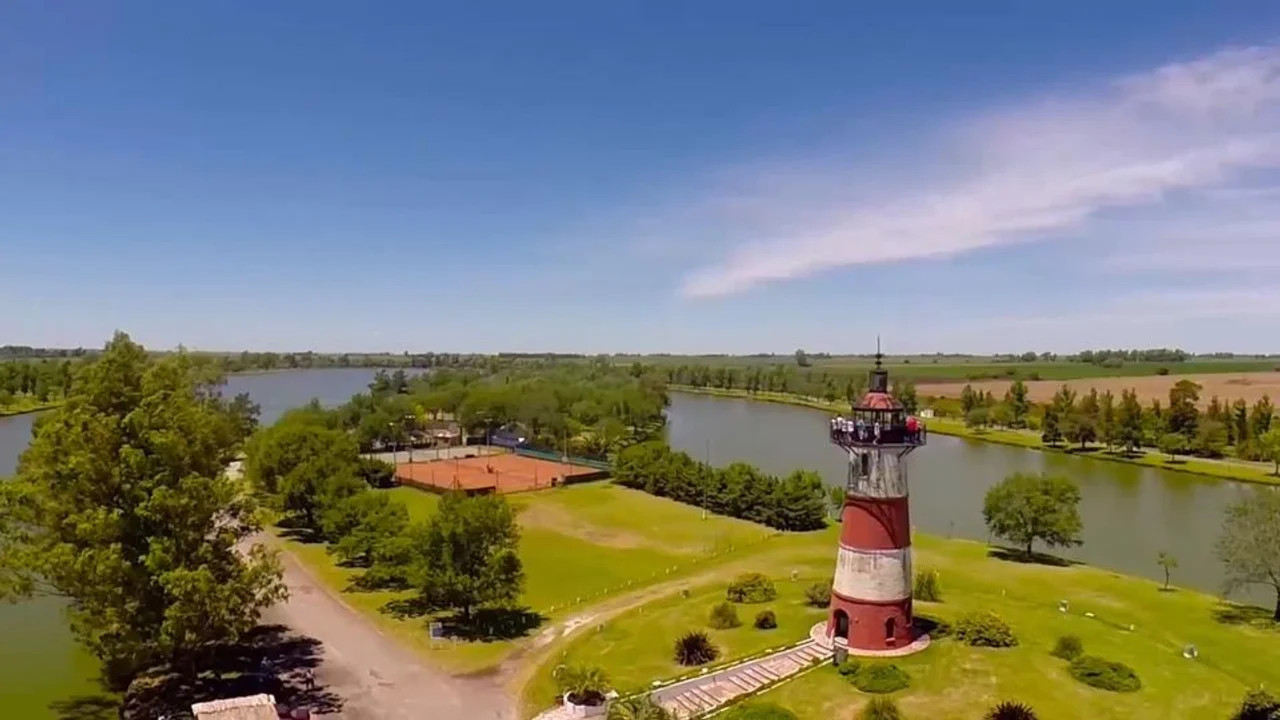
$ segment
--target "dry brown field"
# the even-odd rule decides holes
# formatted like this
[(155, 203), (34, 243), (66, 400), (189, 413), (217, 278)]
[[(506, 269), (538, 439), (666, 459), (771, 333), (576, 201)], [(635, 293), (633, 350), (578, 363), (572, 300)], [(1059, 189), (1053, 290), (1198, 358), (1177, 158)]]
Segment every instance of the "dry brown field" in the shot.
[[(1086, 378), (1063, 381), (1026, 381), (1033, 402), (1044, 403), (1049, 401), (1062, 385), (1067, 385), (1078, 393), (1087, 394), (1092, 387), (1100, 393), (1110, 390), (1118, 397), (1123, 390), (1135, 390), (1143, 404), (1149, 404), (1155, 398), (1167, 404), (1169, 390), (1176, 382), (1186, 379), (1201, 385), (1201, 405), (1206, 405), (1214, 395), (1224, 401), (1242, 398), (1251, 404), (1265, 395), (1280, 402), (1280, 372), (1267, 372), (1122, 377)], [(990, 391), (997, 399), (1002, 398), (1012, 382), (1008, 380), (991, 380), (968, 383), (959, 382), (924, 384), (917, 386), (920, 396), (932, 396), (958, 398), (965, 385), (969, 384), (976, 390)]]

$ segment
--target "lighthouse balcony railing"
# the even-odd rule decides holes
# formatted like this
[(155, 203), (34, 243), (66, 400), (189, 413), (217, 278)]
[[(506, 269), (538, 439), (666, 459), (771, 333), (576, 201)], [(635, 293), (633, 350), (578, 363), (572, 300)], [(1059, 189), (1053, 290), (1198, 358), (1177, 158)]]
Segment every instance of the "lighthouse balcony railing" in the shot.
[(913, 430), (904, 425), (882, 427), (878, 429), (866, 426), (856, 426), (851, 429), (834, 427), (830, 428), (830, 440), (841, 447), (864, 447), (881, 445), (920, 446), (925, 444), (927, 439), (927, 429), (922, 424)]

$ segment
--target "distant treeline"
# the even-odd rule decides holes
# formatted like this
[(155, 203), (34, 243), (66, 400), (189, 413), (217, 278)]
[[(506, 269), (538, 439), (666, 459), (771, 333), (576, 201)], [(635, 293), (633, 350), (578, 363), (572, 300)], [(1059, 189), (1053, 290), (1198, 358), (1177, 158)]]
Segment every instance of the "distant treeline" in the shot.
[[(772, 392), (796, 394), (831, 401), (841, 400), (852, 401), (861, 397), (866, 391), (868, 384), (867, 374), (864, 369), (830, 370), (807, 368), (802, 369), (787, 365), (759, 366), (748, 368), (700, 365), (680, 365), (661, 368), (668, 383), (674, 385), (746, 390), (750, 392)], [(917, 410), (917, 396), (914, 384), (909, 380), (894, 378), (892, 392), (904, 405), (909, 413)]]
[(0, 410), (7, 410), (20, 403), (26, 405), (19, 410), (31, 409), (57, 401), (64, 397), (70, 388), (75, 367), (82, 361), (69, 359), (59, 360), (45, 358), (38, 360), (13, 360), (0, 362)]
[(635, 445), (620, 452), (615, 463), (615, 477), (620, 484), (652, 494), (704, 508), (715, 513), (744, 519), (788, 531), (805, 531), (825, 528), (827, 495), (820, 476), (812, 471), (797, 470), (784, 477), (769, 475), (746, 463), (735, 463), (721, 469), (693, 460), (687, 453), (673, 451), (664, 442), (656, 441)]

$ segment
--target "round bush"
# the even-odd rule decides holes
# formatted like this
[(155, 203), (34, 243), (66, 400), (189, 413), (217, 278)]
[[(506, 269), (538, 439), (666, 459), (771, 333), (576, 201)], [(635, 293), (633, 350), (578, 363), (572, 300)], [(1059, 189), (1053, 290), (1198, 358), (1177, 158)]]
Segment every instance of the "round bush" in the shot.
[(674, 658), (678, 664), (685, 666), (695, 666), (712, 662), (719, 657), (719, 650), (711, 641), (705, 632), (698, 631), (692, 631), (680, 637), (675, 644)]
[(790, 711), (780, 706), (770, 703), (756, 703), (743, 704), (732, 708), (722, 716), (722, 720), (797, 720), (797, 716)]
[(730, 604), (725, 601), (714, 606), (711, 611), (709, 621), (710, 627), (714, 629), (728, 629), (737, 627), (741, 625), (740, 621), (735, 608)]
[(877, 697), (871, 699), (858, 716), (859, 720), (903, 720), (903, 715), (893, 700), (887, 697)]
[(1064, 635), (1057, 639), (1055, 646), (1051, 652), (1051, 655), (1068, 661), (1072, 661), (1083, 655), (1083, 644), (1079, 637), (1074, 635)]
[(775, 613), (771, 610), (766, 610), (757, 614), (754, 620), (754, 627), (758, 629), (775, 629), (777, 626), (777, 621)]
[(820, 583), (815, 583), (806, 588), (805, 592), (805, 596), (807, 604), (813, 607), (827, 608), (830, 604), (832, 592), (831, 588), (828, 584)]
[(851, 678), (855, 687), (864, 692), (876, 694), (890, 693), (907, 688), (911, 682), (908, 674), (896, 665), (890, 664), (870, 664), (864, 666)]
[(1275, 720), (1280, 717), (1280, 700), (1263, 689), (1255, 689), (1247, 692), (1238, 711), (1232, 716), (1231, 720)]
[(777, 591), (772, 581), (762, 573), (746, 573), (735, 578), (730, 584), (727, 590), (727, 599), (732, 602), (743, 603), (759, 603), (766, 602), (776, 599)]
[(998, 616), (989, 612), (978, 612), (964, 615), (955, 624), (954, 633), (957, 638), (969, 646), (978, 647), (1005, 648), (1017, 646), (1018, 642), (1010, 627)]
[(1117, 692), (1134, 692), (1141, 688), (1141, 682), (1134, 670), (1126, 665), (1093, 656), (1080, 656), (1070, 664), (1071, 675), (1080, 682), (1100, 689)]
[(984, 720), (1038, 720), (1038, 716), (1030, 706), (1022, 703), (1011, 701), (1003, 701), (990, 709), (984, 716)]

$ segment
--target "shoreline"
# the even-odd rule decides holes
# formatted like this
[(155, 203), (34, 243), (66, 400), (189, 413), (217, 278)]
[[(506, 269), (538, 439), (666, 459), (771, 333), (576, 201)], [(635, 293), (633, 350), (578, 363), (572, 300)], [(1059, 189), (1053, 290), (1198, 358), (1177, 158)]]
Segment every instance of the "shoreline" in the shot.
[[(1167, 463), (1161, 453), (1142, 450), (1140, 455), (1130, 457), (1111, 454), (1097, 446), (1083, 452), (1064, 446), (1045, 446), (1035, 434), (1018, 430), (970, 430), (961, 421), (945, 418), (929, 418), (926, 424), (930, 432), (982, 442), (987, 442), (1043, 452), (1057, 453), (1069, 456), (1124, 464), (1223, 480), (1270, 486), (1280, 485), (1280, 477), (1269, 473), (1268, 464), (1194, 458), (1187, 458), (1177, 463)], [(668, 389), (673, 392), (720, 397), (795, 406), (828, 412), (840, 412), (847, 409), (847, 403), (828, 402), (787, 393), (767, 392), (752, 393), (745, 390), (669, 385)]]
[(7, 417), (14, 417), (27, 414), (31, 414), (53, 409), (62, 405), (64, 401), (58, 401), (49, 403), (37, 404), (29, 407), (0, 409), (0, 418)]

